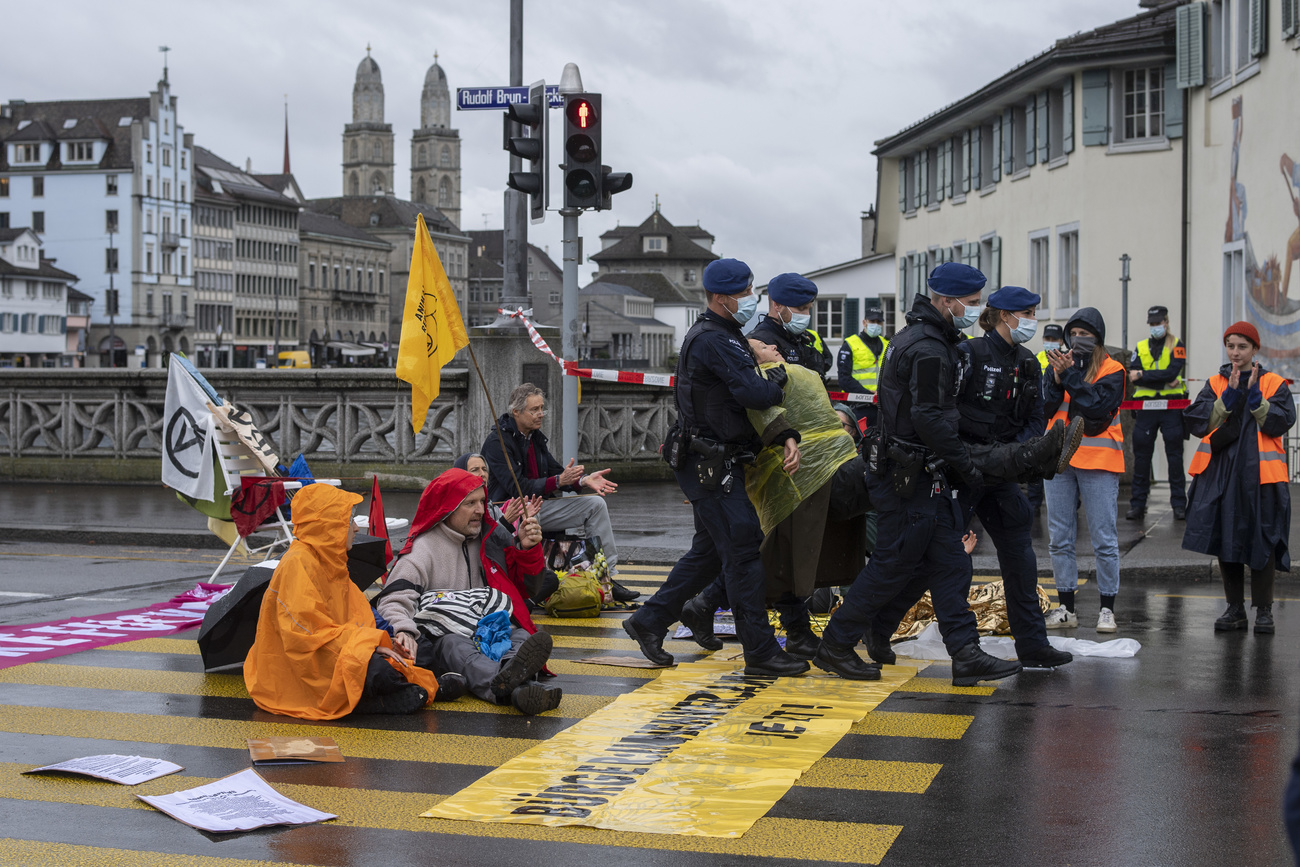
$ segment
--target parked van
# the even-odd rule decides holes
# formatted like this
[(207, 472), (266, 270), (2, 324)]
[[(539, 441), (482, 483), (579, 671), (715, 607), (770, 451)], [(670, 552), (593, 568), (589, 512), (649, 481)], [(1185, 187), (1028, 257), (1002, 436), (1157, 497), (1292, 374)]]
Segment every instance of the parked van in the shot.
[(283, 351), (279, 353), (279, 369), (296, 369), (311, 368), (310, 357), (308, 352), (304, 351)]

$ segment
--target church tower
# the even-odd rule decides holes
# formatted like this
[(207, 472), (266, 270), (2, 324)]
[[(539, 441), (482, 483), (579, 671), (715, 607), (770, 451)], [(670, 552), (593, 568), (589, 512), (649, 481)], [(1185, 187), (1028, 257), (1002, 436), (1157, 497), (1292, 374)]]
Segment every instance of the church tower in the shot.
[(461, 142), (458, 130), (450, 128), (451, 100), (446, 74), (439, 64), (435, 52), (434, 63), (427, 71), (421, 97), (421, 128), (413, 131), (411, 146), (411, 200), (435, 206), (457, 227), (461, 227)]
[(391, 124), (384, 123), (384, 94), (380, 70), (377, 63), (370, 57), (370, 47), (367, 45), (367, 55), (358, 66), (353, 93), (353, 121), (345, 126), (343, 137), (343, 196), (370, 195), (391, 195), (394, 191), (394, 137)]

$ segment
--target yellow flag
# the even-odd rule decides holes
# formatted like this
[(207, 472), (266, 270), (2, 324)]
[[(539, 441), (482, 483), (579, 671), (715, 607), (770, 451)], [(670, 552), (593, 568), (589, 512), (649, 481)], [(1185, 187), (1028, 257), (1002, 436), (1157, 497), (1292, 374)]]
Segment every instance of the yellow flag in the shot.
[(429, 406), (439, 393), (441, 368), (461, 349), (468, 344), (468, 338), (455, 297), (430, 237), (422, 213), (417, 218), (415, 243), (412, 252), (396, 370), (398, 379), (412, 385), (412, 428), (416, 434), (422, 429)]

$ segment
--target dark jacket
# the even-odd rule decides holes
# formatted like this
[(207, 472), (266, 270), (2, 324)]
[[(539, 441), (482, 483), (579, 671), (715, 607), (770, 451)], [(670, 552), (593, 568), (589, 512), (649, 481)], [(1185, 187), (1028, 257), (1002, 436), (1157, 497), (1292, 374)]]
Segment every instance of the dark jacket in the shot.
[[(675, 398), (682, 427), (694, 435), (717, 442), (757, 449), (762, 446), (746, 413), (747, 409), (764, 410), (783, 402), (785, 394), (776, 378), (765, 378), (759, 375), (755, 359), (738, 325), (707, 310), (688, 331), (679, 360)], [(779, 381), (784, 383), (784, 370)]]
[(747, 336), (775, 346), (785, 361), (805, 367), (824, 377), (831, 367), (833, 359), (823, 341), (819, 349), (813, 331), (807, 330), (797, 335), (790, 333), (779, 319), (768, 314), (763, 316)]
[[(840, 348), (837, 360), (837, 381), (840, 390), (850, 393), (871, 393), (853, 375), (854, 368), (852, 347), (845, 341)], [(869, 337), (864, 330), (857, 335), (878, 359), (885, 346), (883, 337)]]
[[(1126, 375), (1122, 369), (1090, 383), (1084, 378), (1091, 361), (1090, 356), (1076, 356), (1074, 365), (1061, 374), (1059, 384), (1050, 369), (1043, 376), (1044, 417), (1050, 419), (1055, 415), (1068, 391), (1070, 398), (1068, 418), (1083, 417), (1085, 436), (1098, 436), (1110, 426), (1123, 399), (1126, 386)], [(1080, 308), (1064, 328), (1067, 335), (1072, 327), (1085, 327), (1096, 336), (1098, 345), (1104, 347), (1105, 324), (1099, 312), (1094, 307)]]
[[(1188, 493), (1189, 501), (1183, 548), (1218, 557), (1228, 563), (1244, 563), (1261, 570), (1273, 555), (1280, 571), (1289, 571), (1290, 500), (1288, 483), (1260, 484), (1257, 431), (1269, 437), (1280, 437), (1295, 424), (1296, 411), (1290, 389), (1282, 382), (1270, 399), (1262, 426), (1251, 411), (1262, 404), (1262, 396), (1257, 387), (1248, 394), (1225, 388), (1225, 406), (1230, 412), (1218, 429), (1232, 439), (1213, 452), (1204, 471), (1194, 477)], [(1209, 420), (1218, 399), (1208, 381), (1183, 416), (1191, 435), (1201, 438), (1209, 434)], [(1226, 378), (1231, 373), (1230, 365), (1224, 365), (1218, 373)]]
[[(525, 496), (555, 497), (564, 491), (580, 491), (578, 484), (558, 487), (558, 477), (565, 469), (549, 451), (547, 438), (538, 430), (527, 436), (521, 433), (512, 415), (508, 413), (497, 419), (505, 446), (504, 454), (495, 430), (489, 432), (480, 451), (489, 468), (489, 500), (500, 502), (516, 496), (511, 468)], [(527, 455), (530, 443), (533, 448), (537, 472), (530, 476), (527, 470)]]
[[(1184, 347), (1183, 341), (1179, 340), (1175, 342), (1171, 355), (1169, 366), (1164, 369), (1155, 368), (1148, 370), (1143, 368), (1138, 351), (1134, 350), (1127, 366), (1128, 370), (1143, 370), (1142, 377), (1134, 384), (1140, 388), (1148, 388), (1158, 390), (1168, 387), (1182, 375), (1185, 365), (1185, 351), (1181, 358), (1176, 350)], [(1159, 360), (1164, 350), (1164, 337), (1157, 341), (1149, 338), (1144, 342), (1148, 343), (1148, 350), (1154, 359)]]
[(1042, 398), (1042, 369), (1035, 356), (1023, 346), (1005, 341), (997, 330), (992, 330), (982, 337), (960, 342), (957, 350), (971, 358), (971, 368), (959, 400), (961, 415), (960, 433), (966, 438), (983, 444), (1023, 442), (1042, 435), (1045, 428)]

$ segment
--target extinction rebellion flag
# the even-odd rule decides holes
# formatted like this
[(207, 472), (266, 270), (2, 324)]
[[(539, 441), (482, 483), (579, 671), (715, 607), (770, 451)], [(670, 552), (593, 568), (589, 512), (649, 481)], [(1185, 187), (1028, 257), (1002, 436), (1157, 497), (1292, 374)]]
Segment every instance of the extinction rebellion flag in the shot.
[(202, 500), (211, 500), (213, 496), (212, 422), (206, 393), (185, 369), (176, 356), (171, 355), (162, 426), (163, 450), (161, 479), (164, 484), (185, 495)]
[(412, 388), (412, 429), (418, 435), (424, 424), (428, 408), (439, 393), (441, 368), (469, 343), (455, 297), (432, 242), (421, 213), (417, 219), (396, 370), (398, 380), (410, 383)]

